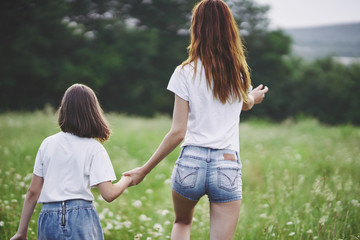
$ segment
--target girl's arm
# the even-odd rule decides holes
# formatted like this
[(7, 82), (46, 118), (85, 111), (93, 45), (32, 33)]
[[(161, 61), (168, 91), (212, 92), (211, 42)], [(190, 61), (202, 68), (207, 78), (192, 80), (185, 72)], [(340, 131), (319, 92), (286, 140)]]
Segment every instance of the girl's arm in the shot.
[(43, 178), (33, 174), (32, 180), (25, 199), (19, 225), (16, 235), (14, 235), (11, 239), (11, 240), (20, 239), (27, 239), (27, 236), (28, 226), (35, 207), (39, 198), (43, 185)]
[(246, 103), (244, 102), (242, 109), (243, 111), (247, 111), (251, 109), (256, 104), (258, 104), (262, 102), (265, 96), (265, 92), (266, 94), (268, 91), (268, 89), (265, 85), (264, 89), (262, 84), (259, 85), (259, 86), (252, 90), (249, 94), (249, 99), (248, 103)]
[(176, 95), (175, 94), (175, 99), (173, 115), (172, 125), (170, 130), (165, 137), (155, 152), (147, 162), (143, 166), (124, 173), (123, 176), (130, 176), (132, 179), (132, 184), (130, 185), (135, 185), (139, 184), (152, 169), (170, 153), (181, 143), (184, 138), (186, 133), (188, 117), (189, 107), (188, 101), (185, 100)]
[(123, 176), (117, 183), (113, 184), (110, 181), (106, 182), (99, 183), (98, 186), (100, 193), (104, 199), (105, 200), (108, 202), (112, 202), (114, 200), (123, 193), (126, 188), (130, 185), (132, 181), (130, 177), (127, 177)]

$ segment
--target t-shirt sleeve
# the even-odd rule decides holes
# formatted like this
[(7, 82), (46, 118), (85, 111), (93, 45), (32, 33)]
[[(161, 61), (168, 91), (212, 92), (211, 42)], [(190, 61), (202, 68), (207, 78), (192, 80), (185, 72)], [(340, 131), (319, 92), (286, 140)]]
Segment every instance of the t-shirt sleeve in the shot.
[(101, 145), (102, 148), (95, 153), (91, 164), (90, 171), (90, 185), (91, 187), (103, 182), (116, 180), (116, 176), (109, 156), (107, 152), (103, 146)]
[(38, 151), (36, 156), (35, 161), (33, 172), (36, 175), (40, 177), (44, 177), (43, 170), (43, 165), (42, 152), (42, 148), (44, 143), (42, 143)]
[(168, 90), (174, 93), (184, 100), (189, 101), (189, 94), (186, 82), (186, 78), (184, 75), (183, 70), (180, 65), (175, 70), (170, 79), (167, 88)]

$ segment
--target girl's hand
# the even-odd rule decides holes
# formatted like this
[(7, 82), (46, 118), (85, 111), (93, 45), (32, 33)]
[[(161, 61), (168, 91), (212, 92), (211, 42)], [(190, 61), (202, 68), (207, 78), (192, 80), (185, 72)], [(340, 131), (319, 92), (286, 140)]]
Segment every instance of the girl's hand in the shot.
[(132, 181), (129, 186), (132, 186), (137, 185), (145, 178), (146, 174), (143, 168), (141, 167), (128, 171), (123, 173), (123, 176), (127, 176), (131, 177)]
[(265, 86), (264, 89), (262, 84), (260, 84), (260, 85), (251, 91), (250, 94), (253, 96), (254, 100), (254, 104), (258, 104), (262, 102), (265, 96), (265, 93), (269, 92), (268, 91), (268, 87)]
[(24, 236), (20, 235), (22, 234), (17, 233), (9, 240), (27, 240), (27, 236), (26, 235)]

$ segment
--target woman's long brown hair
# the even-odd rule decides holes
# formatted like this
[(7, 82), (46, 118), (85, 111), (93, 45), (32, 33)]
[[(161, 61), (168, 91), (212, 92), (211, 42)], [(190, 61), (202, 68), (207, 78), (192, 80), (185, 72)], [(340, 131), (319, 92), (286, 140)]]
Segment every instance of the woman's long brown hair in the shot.
[(247, 101), (248, 97), (247, 91), (251, 85), (249, 69), (246, 61), (242, 43), (237, 26), (228, 6), (221, 0), (203, 0), (194, 6), (191, 27), (191, 42), (188, 48), (189, 58), (183, 62), (182, 67), (194, 61), (195, 67), (195, 73), (197, 68), (197, 59), (201, 60), (204, 67), (207, 85), (209, 87), (213, 86), (213, 91), (214, 97), (224, 103), (235, 99)]
[(105, 118), (97, 98), (92, 89), (82, 84), (75, 84), (67, 89), (63, 97), (59, 111), (58, 123), (62, 131), (71, 133), (80, 137), (95, 138), (102, 142), (106, 141), (110, 136), (111, 131)]

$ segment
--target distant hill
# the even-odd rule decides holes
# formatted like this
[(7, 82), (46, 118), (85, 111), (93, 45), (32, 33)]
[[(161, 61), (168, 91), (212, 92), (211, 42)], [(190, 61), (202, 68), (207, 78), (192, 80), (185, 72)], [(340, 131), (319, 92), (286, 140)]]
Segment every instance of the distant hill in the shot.
[(324, 26), (304, 28), (285, 29), (284, 31), (292, 37), (293, 41), (293, 52), (297, 55), (310, 60), (331, 55), (343, 59), (360, 58), (360, 23), (353, 23), (351, 24), (344, 24)]

